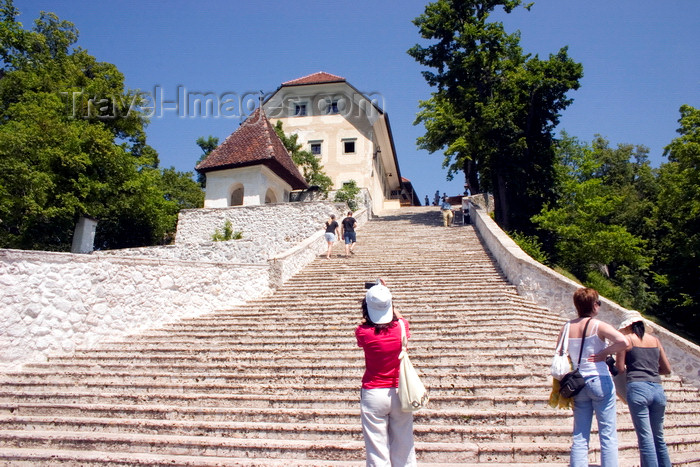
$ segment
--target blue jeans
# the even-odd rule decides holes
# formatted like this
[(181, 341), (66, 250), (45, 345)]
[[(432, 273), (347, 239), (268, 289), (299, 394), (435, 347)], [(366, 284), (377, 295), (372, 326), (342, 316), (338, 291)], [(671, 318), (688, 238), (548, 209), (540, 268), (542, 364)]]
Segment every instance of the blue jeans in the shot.
[(616, 427), (616, 394), (611, 376), (594, 375), (585, 377), (585, 386), (580, 393), (575, 396), (573, 413), (574, 417), (573, 440), (570, 456), (570, 467), (583, 467), (588, 466), (589, 443), (592, 419), (594, 411), (598, 424), (601, 452), (601, 467), (618, 467), (618, 447)]
[(663, 435), (663, 426), (666, 403), (666, 398), (663, 388), (660, 383), (639, 381), (627, 383), (627, 399), (630, 412), (637, 436), (640, 453), (641, 467), (671, 467), (671, 464), (666, 444)]

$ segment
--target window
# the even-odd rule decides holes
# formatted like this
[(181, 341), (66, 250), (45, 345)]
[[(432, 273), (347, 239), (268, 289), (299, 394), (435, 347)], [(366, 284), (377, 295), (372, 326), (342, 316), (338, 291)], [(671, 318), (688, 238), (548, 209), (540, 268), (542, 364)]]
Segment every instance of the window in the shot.
[(355, 145), (356, 139), (351, 139), (353, 140), (347, 139), (349, 140), (342, 140), (343, 150), (343, 154), (353, 154), (356, 152)]
[(307, 115), (306, 104), (295, 104), (295, 108), (294, 115), (297, 116), (305, 116)]
[(313, 155), (317, 156), (321, 156), (322, 148), (322, 141), (311, 141), (309, 142), (310, 146), (310, 151)]
[(337, 114), (339, 113), (338, 106), (338, 102), (339, 101), (336, 100), (332, 101), (328, 104), (327, 113), (330, 114)]

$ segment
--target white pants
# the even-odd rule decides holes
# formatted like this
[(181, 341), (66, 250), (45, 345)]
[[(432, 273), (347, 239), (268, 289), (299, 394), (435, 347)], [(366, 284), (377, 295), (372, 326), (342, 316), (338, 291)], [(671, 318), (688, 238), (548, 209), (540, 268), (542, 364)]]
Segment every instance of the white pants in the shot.
[(413, 437), (413, 414), (402, 411), (396, 388), (379, 388), (375, 389), (361, 389), (361, 414), (362, 426), (366, 450), (366, 465), (373, 467), (393, 467), (416, 466), (416, 460)]

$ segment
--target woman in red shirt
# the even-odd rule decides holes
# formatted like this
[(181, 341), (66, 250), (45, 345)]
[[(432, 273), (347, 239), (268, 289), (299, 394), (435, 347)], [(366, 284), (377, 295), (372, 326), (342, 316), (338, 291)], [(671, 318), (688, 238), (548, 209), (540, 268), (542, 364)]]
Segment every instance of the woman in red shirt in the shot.
[(362, 379), (361, 402), (361, 417), (367, 457), (366, 466), (416, 466), (416, 461), (413, 437), (413, 413), (402, 411), (397, 389), (398, 388), (401, 345), (401, 330), (398, 320), (403, 320), (408, 338), (410, 334), (408, 322), (393, 307), (392, 296), (384, 280), (380, 279), (381, 283), (370, 288), (367, 292), (362, 304), (364, 323), (357, 327), (355, 332), (358, 344), (365, 352), (365, 372)]

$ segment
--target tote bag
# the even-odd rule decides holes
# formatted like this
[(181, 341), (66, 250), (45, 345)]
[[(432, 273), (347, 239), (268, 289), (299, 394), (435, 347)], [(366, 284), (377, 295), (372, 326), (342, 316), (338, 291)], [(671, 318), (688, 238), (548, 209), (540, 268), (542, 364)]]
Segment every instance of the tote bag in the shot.
[(568, 337), (570, 324), (567, 322), (564, 327), (553, 358), (550, 370), (552, 377), (560, 381), (562, 377), (571, 371), (571, 365), (568, 353)]
[(401, 327), (401, 332), (402, 350), (399, 356), (400, 362), (400, 369), (398, 393), (401, 404), (402, 411), (407, 412), (412, 412), (421, 409), (427, 405), (429, 398), (427, 390), (421, 381), (408, 356), (407, 351), (407, 341), (405, 325), (403, 321), (399, 318), (399, 323)]

